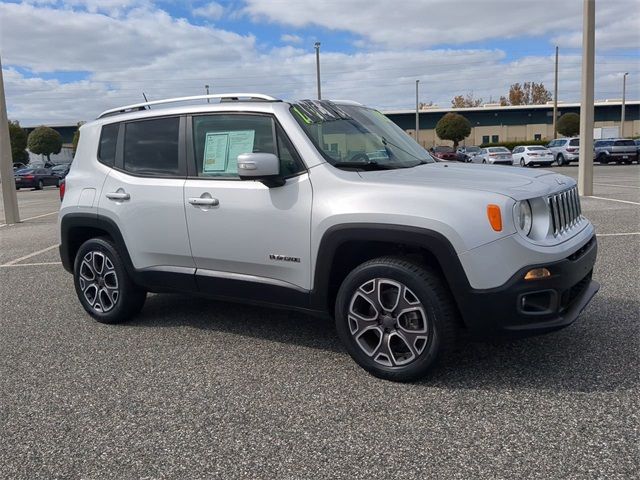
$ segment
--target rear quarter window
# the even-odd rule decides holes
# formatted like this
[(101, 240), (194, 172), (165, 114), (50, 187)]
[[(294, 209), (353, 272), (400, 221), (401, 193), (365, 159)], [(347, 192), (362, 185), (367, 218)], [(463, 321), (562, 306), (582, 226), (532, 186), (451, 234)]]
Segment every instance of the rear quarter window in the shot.
[(116, 147), (119, 128), (120, 124), (118, 123), (113, 124), (103, 125), (100, 138), (98, 153), (98, 160), (105, 165), (113, 167), (115, 163)]
[(579, 139), (573, 139), (569, 141), (569, 145), (572, 146), (579, 146)]

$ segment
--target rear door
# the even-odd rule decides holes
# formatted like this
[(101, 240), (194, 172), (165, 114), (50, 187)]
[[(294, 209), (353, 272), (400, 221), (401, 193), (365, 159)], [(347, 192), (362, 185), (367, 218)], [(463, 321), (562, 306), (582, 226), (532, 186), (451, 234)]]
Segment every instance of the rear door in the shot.
[[(194, 116), (187, 122), (191, 140), (188, 144), (190, 174), (185, 187), (185, 205), (191, 247), (197, 270), (197, 280), (202, 289), (214, 292), (223, 286), (221, 280), (228, 279), (256, 284), (306, 290), (310, 289), (310, 229), (312, 198), (312, 188), (309, 176), (294, 148), (272, 115), (241, 113), (217, 113)], [(284, 186), (269, 188), (259, 181), (240, 180), (237, 171), (237, 158), (239, 154), (252, 152), (274, 153), (280, 157), (280, 173), (287, 180)], [(238, 296), (246, 296), (239, 290)]]
[[(178, 115), (122, 122), (117, 130), (118, 134), (114, 165), (104, 183), (99, 199), (98, 214), (112, 219), (120, 229), (135, 268), (168, 271), (175, 273), (193, 273), (194, 265), (189, 246), (183, 200), (183, 192), (186, 175), (184, 143), (184, 119)], [(100, 142), (106, 146), (107, 153), (113, 152), (113, 148), (109, 149), (110, 142)]]

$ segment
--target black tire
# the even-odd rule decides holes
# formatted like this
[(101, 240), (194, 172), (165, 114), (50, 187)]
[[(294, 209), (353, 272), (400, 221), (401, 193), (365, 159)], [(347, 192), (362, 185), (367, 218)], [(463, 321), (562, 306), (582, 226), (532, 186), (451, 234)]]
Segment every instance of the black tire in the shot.
[(558, 166), (562, 166), (565, 165), (565, 162), (563, 154), (558, 154), (556, 158), (556, 162)]
[(526, 167), (528, 166), (525, 161), (524, 158), (521, 158), (520, 161), (520, 166), (522, 167)]
[(485, 164), (487, 163), (485, 158), (484, 160), (483, 158), (482, 163)]
[(606, 155), (600, 154), (596, 159), (599, 163), (604, 164), (608, 164), (609, 162), (609, 161)]
[[(352, 358), (363, 368), (376, 377), (399, 382), (410, 382), (424, 377), (438, 359), (451, 352), (455, 343), (456, 328), (458, 324), (457, 311), (448, 289), (440, 275), (434, 270), (401, 257), (381, 257), (364, 263), (356, 268), (345, 278), (338, 292), (335, 309), (336, 328), (339, 336)], [(378, 299), (385, 294), (382, 289), (386, 286), (395, 289), (397, 285), (398, 298), (393, 309), (386, 311), (381, 300), (376, 307), (364, 297), (369, 294)], [(369, 311), (376, 319), (360, 320), (354, 317), (357, 304), (365, 300), (364, 309), (374, 307)], [(405, 330), (399, 325), (408, 321), (420, 322), (425, 326), (416, 330)], [(409, 297), (419, 302), (407, 308)], [(365, 292), (364, 285), (373, 285), (371, 292)], [(372, 347), (370, 352), (365, 351), (366, 346)], [(410, 355), (408, 360), (401, 355)], [(399, 347), (400, 352), (392, 351)], [(395, 340), (395, 346), (390, 346)]]
[(42, 180), (38, 180), (36, 188), (36, 190), (43, 190), (44, 186), (44, 184)]
[[(85, 311), (99, 322), (109, 324), (120, 323), (128, 320), (140, 312), (146, 299), (146, 292), (135, 285), (127, 273), (123, 260), (111, 240), (104, 237), (99, 237), (88, 240), (82, 244), (76, 255), (74, 263), (74, 282), (76, 293)], [(98, 275), (98, 269), (94, 266), (102, 256), (102, 267)], [(88, 274), (90, 269), (96, 282), (92, 280)], [(112, 295), (115, 289), (117, 296)]]

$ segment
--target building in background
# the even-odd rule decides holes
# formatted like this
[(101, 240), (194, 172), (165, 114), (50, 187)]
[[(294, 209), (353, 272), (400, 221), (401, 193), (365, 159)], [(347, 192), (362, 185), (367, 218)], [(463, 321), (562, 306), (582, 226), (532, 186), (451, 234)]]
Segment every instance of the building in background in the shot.
[[(51, 162), (56, 164), (69, 163), (73, 160), (73, 147), (72, 143), (75, 132), (78, 128), (77, 124), (71, 125), (61, 124), (59, 125), (46, 125), (57, 131), (62, 137), (63, 144), (60, 153), (50, 155)], [(43, 165), (46, 159), (45, 155), (35, 154), (27, 150), (29, 154), (29, 163), (32, 165)], [(29, 127), (24, 127), (24, 129), (27, 133), (27, 135), (38, 126), (31, 126)]]
[[(435, 132), (435, 126), (444, 114), (451, 112), (460, 113), (470, 121), (472, 127), (471, 134), (460, 145), (477, 145), (500, 142), (534, 140), (551, 140), (553, 136), (553, 104), (512, 106), (502, 106), (495, 104), (488, 104), (483, 106), (470, 108), (427, 108), (419, 112), (419, 141), (426, 149), (436, 145), (452, 145), (452, 142), (439, 139)], [(621, 100), (595, 102), (595, 128), (620, 126), (621, 114)], [(627, 136), (640, 137), (640, 101), (626, 101), (625, 116), (625, 131)], [(415, 110), (383, 111), (394, 122), (415, 138)], [(580, 113), (580, 103), (558, 103), (558, 116), (570, 112)]]

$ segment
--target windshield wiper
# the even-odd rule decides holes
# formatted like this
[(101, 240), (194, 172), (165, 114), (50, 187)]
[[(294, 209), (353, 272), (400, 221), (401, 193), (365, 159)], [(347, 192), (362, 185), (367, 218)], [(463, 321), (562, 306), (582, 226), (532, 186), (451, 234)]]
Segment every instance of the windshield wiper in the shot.
[(333, 163), (333, 166), (339, 168), (356, 168), (366, 170), (384, 170), (397, 168), (397, 167), (381, 164), (375, 161), (370, 160), (365, 162), (360, 162), (346, 161)]
[(420, 165), (430, 163), (425, 159), (419, 157), (407, 151), (401, 147), (388, 140), (384, 137), (380, 136), (382, 142), (385, 146), (388, 144), (407, 154), (420, 162), (416, 165)]

